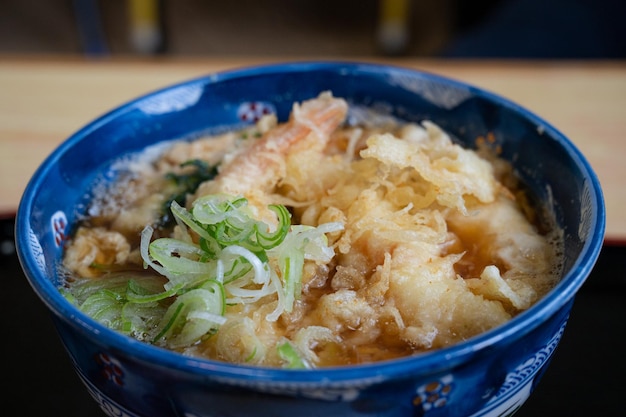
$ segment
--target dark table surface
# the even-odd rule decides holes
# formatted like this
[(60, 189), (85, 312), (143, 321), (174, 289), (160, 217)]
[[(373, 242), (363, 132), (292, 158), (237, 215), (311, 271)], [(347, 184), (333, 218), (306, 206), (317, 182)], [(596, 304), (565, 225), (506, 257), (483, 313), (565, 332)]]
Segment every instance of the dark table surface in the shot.
[[(515, 416), (520, 417), (555, 416), (626, 416), (626, 340), (626, 245), (605, 245), (596, 266), (576, 298), (566, 330), (549, 367), (535, 391)], [(4, 350), (3, 378), (5, 387), (2, 391), (2, 410), (16, 410), (13, 415), (26, 416), (55, 416), (100, 417), (105, 415), (91, 398), (75, 373), (55, 331), (47, 311), (30, 287), (21, 270), (13, 245), (13, 217), (0, 218), (0, 268), (4, 291), (1, 320), (3, 330)]]

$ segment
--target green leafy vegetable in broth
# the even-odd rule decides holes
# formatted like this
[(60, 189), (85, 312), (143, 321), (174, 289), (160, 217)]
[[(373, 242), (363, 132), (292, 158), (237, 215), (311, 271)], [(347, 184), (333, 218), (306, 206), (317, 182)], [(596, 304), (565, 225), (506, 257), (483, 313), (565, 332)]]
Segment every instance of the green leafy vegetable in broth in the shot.
[(203, 182), (214, 178), (217, 173), (217, 167), (213, 166), (209, 166), (206, 162), (199, 159), (192, 159), (181, 164), (180, 168), (193, 167), (191, 171), (179, 174), (170, 172), (165, 175), (165, 178), (173, 182), (176, 190), (173, 194), (164, 204), (162, 209), (163, 215), (159, 222), (160, 226), (165, 227), (171, 224), (174, 220), (171, 214), (170, 207), (173, 201), (183, 206), (188, 194), (195, 192), (199, 185)]

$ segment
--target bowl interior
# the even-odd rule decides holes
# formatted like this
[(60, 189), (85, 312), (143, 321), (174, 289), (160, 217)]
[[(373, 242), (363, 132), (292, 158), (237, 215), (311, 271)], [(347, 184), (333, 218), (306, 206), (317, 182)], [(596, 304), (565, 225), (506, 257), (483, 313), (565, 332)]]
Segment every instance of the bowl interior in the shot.
[(564, 278), (559, 286), (527, 314), (514, 319), (519, 326), (531, 314), (548, 312), (569, 301), (588, 275), (599, 253), (604, 235), (604, 209), (600, 186), (590, 166), (576, 148), (562, 134), (540, 118), (507, 100), (471, 86), (434, 75), (401, 68), (359, 63), (333, 63), (313, 62), (277, 65), (238, 70), (211, 75), (169, 87), (125, 104), (88, 125), (67, 140), (49, 156), (34, 175), (25, 192), (17, 214), (16, 231), (19, 257), (29, 281), (42, 300), (59, 316), (73, 309), (55, 289), (58, 282), (56, 267), (62, 256), (63, 242), (71, 231), (71, 225), (85, 212), (90, 196), (88, 191), (95, 181), (109, 181), (111, 162), (121, 156), (163, 141), (196, 137), (251, 123), (262, 111), (275, 111), (280, 120), (285, 120), (295, 102), (311, 98), (327, 90), (353, 104), (370, 107), (408, 121), (431, 120), (467, 146), (473, 146), (476, 138), (491, 135), (505, 158), (513, 162), (523, 180), (555, 216), (565, 238)]

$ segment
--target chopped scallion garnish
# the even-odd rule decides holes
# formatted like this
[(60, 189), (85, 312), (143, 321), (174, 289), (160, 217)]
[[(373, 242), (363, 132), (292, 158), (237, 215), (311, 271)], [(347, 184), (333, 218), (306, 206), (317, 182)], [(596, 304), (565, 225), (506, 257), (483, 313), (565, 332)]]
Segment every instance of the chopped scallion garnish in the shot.
[[(189, 211), (176, 201), (171, 201), (171, 211), (180, 229), (177, 238), (163, 237), (152, 240), (154, 230), (148, 225), (141, 234), (140, 253), (145, 265), (164, 277), (155, 279), (118, 276), (110, 281), (106, 276), (95, 280), (88, 280), (67, 296), (92, 317), (114, 328), (142, 339), (174, 349), (188, 347), (211, 336), (227, 321), (225, 314), (227, 305), (254, 303), (267, 296), (274, 296), (277, 301), (275, 308), (265, 319), (275, 322), (282, 313), (292, 311), (294, 302), (300, 297), (304, 260), (327, 262), (335, 255), (324, 234), (343, 229), (340, 223), (330, 223), (316, 227), (291, 225), (291, 214), (282, 204), (267, 207), (276, 214), (277, 224), (274, 228), (253, 218), (245, 198), (220, 194), (200, 197)], [(304, 363), (290, 343), (286, 342), (277, 347), (279, 354), (286, 362), (288, 367), (303, 367)]]
[(303, 369), (307, 368), (305, 361), (301, 357), (293, 346), (289, 341), (285, 341), (277, 346), (278, 353), (281, 358), (285, 361), (285, 368), (290, 369)]

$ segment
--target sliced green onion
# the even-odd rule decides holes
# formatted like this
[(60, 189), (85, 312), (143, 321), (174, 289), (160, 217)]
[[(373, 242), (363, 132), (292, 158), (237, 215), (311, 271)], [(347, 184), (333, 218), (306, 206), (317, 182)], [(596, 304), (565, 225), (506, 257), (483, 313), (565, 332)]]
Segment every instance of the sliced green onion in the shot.
[[(254, 303), (267, 296), (277, 297), (276, 308), (264, 318), (269, 321), (276, 321), (283, 312), (292, 312), (295, 301), (301, 296), (302, 273), (305, 260), (327, 262), (335, 255), (324, 233), (340, 231), (344, 227), (339, 223), (330, 223), (316, 227), (291, 225), (291, 216), (287, 208), (281, 205), (267, 206), (277, 215), (277, 225), (272, 231), (267, 224), (252, 217), (246, 198), (221, 195), (204, 196), (194, 202), (190, 211), (173, 200), (171, 210), (179, 228), (178, 239), (165, 237), (152, 240), (154, 229), (148, 225), (141, 233), (140, 252), (145, 268), (150, 267), (163, 277), (145, 279), (139, 276), (117, 276), (86, 284), (80, 283), (71, 294), (74, 302), (96, 319), (135, 337), (175, 349), (188, 347), (211, 336), (227, 323), (226, 305)], [(245, 361), (254, 361), (265, 355), (265, 347), (255, 333), (255, 327), (246, 322), (246, 326), (233, 328), (233, 336), (242, 331), (252, 340), (256, 340), (253, 351), (246, 350)], [(288, 367), (306, 367), (306, 362), (288, 341), (278, 346), (278, 351)]]
[(173, 201), (171, 206), (172, 214), (176, 217), (182, 222), (190, 229), (196, 233), (201, 237), (205, 239), (213, 239), (213, 238), (202, 225), (198, 223), (192, 215), (184, 208), (174, 201)]
[[(230, 260), (218, 259), (218, 269), (217, 276), (222, 278), (217, 279), (224, 283), (228, 283), (244, 277), (247, 274), (253, 269), (253, 265), (244, 258), (239, 256)], [(229, 262), (229, 265), (225, 265), (225, 262)]]
[(223, 257), (227, 257), (229, 255), (236, 255), (246, 260), (252, 267), (254, 274), (253, 282), (257, 284), (264, 284), (269, 282), (269, 267), (267, 263), (263, 263), (256, 255), (247, 249), (236, 245), (225, 247), (222, 253)]
[(304, 263), (304, 254), (297, 248), (287, 251), (280, 259), (281, 272), (284, 280), (284, 292), (285, 296), (284, 305), (284, 310), (288, 312), (292, 311), (294, 302), (299, 296), (301, 292), (302, 271)]
[(243, 286), (235, 285), (240, 283), (234, 282), (224, 286), (229, 295), (226, 301), (229, 305), (236, 304), (249, 304), (257, 301), (264, 297), (272, 294), (276, 292), (276, 287), (269, 282), (261, 287), (259, 288), (246, 288)]
[(271, 322), (275, 322), (285, 310), (286, 299), (284, 289), (283, 291), (282, 283), (280, 279), (276, 273), (271, 273), (271, 279), (272, 285), (275, 289), (278, 297), (278, 301), (274, 310), (266, 316), (266, 320)]
[(164, 344), (171, 348), (178, 348), (192, 345), (207, 335), (217, 330), (225, 321), (222, 316), (224, 309), (224, 295), (221, 284), (216, 281), (212, 281), (212, 285), (191, 290), (178, 296), (174, 303), (169, 307), (162, 320), (162, 330), (158, 332), (155, 342), (165, 339)]
[(288, 369), (304, 369), (308, 367), (305, 362), (298, 353), (291, 343), (285, 341), (277, 346), (277, 350), (280, 357), (282, 359), (285, 361), (284, 367)]
[(233, 227), (238, 223), (245, 224), (250, 217), (249, 213), (245, 209), (247, 205), (247, 199), (240, 197), (233, 197), (223, 194), (214, 194), (201, 197), (194, 201), (192, 210), (193, 216), (199, 223), (206, 225), (218, 224), (230, 221)]
[(151, 333), (158, 324), (160, 318), (165, 313), (166, 309), (155, 302), (136, 303), (128, 302), (123, 307), (121, 313), (121, 329), (124, 333), (129, 334), (138, 339), (143, 340)]
[(161, 238), (152, 242), (149, 247), (149, 253), (152, 259), (158, 262), (168, 271), (168, 275), (175, 274), (184, 274), (188, 275), (199, 274), (211, 274), (214, 270), (214, 265), (198, 260), (207, 255), (199, 246), (179, 240), (170, 238)]
[(283, 242), (289, 231), (291, 224), (291, 215), (284, 205), (271, 205), (267, 207), (276, 213), (278, 220), (278, 225), (276, 229), (273, 233), (267, 233), (261, 230), (263, 223), (259, 222), (255, 223), (256, 239), (260, 246), (264, 249), (270, 249), (278, 245)]
[(177, 288), (172, 288), (168, 290), (163, 290), (163, 287), (161, 287), (161, 291), (157, 292), (151, 292), (147, 289), (136, 282), (135, 280), (131, 279), (128, 283), (128, 288), (126, 294), (126, 298), (129, 302), (134, 303), (151, 303), (165, 299), (170, 297), (176, 294)]
[(142, 231), (141, 235), (140, 248), (140, 253), (144, 262), (145, 267), (149, 266), (162, 275), (167, 277), (167, 269), (156, 263), (152, 261), (149, 253), (149, 249), (150, 243), (154, 230), (151, 226), (146, 226)]
[(81, 304), (80, 309), (94, 319), (113, 329), (120, 330), (122, 309), (124, 305), (124, 301), (120, 294), (109, 290), (103, 289), (91, 295)]
[(170, 307), (163, 316), (159, 326), (157, 335), (153, 339), (152, 343), (156, 343), (172, 330), (173, 327), (177, 321), (183, 309), (184, 305), (182, 302), (175, 305), (170, 306)]

